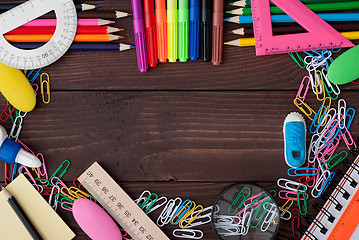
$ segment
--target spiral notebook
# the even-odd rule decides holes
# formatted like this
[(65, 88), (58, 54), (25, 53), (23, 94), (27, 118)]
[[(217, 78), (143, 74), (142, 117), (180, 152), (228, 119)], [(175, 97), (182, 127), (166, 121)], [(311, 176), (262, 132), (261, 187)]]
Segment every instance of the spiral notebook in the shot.
[(315, 239), (322, 240), (326, 239), (331, 240), (359, 240), (359, 155), (354, 161), (331, 195), (322, 208), (301, 239), (304, 240), (313, 240)]

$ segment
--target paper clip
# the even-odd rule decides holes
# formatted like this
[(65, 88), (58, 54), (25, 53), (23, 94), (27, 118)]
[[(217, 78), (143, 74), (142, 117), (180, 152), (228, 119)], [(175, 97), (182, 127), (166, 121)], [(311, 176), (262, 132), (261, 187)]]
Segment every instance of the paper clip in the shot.
[[(37, 185), (36, 181), (32, 175), (31, 174), (27, 167), (22, 165), (22, 166), (19, 167), (18, 172), (23, 174), (23, 175), (28, 177), (28, 180), (29, 178), (32, 182), (32, 183), (36, 188), (38, 192), (40, 191), (40, 187), (41, 186)], [(25, 172), (22, 172), (24, 168)]]
[[(280, 190), (278, 196), (280, 199), (287, 200), (297, 200), (297, 192), (285, 190), (281, 190), (281, 192)], [(306, 196), (308, 200), (308, 195), (306, 195)], [(283, 195), (284, 193), (284, 197)], [(302, 200), (304, 200), (303, 198)]]
[[(302, 167), (298, 167), (300, 168), (289, 168), (287, 172), (289, 176), (293, 176), (291, 177), (298, 176), (310, 176), (317, 175), (318, 173), (318, 169), (314, 168)], [(309, 172), (314, 171), (311, 173)]]
[[(288, 54), (297, 64), (300, 68), (305, 68), (306, 66), (306, 64), (303, 59), (299, 54), (300, 53), (296, 52), (294, 53), (288, 53)], [(293, 55), (295, 54), (296, 56)]]
[[(235, 199), (230, 206), (228, 210), (228, 213), (231, 215), (235, 215), (243, 205), (245, 201), (246, 201), (249, 196), (251, 192), (251, 189), (247, 187), (244, 187), (238, 194)], [(233, 209), (234, 207), (241, 198), (243, 198), (241, 202), (239, 204), (234, 210), (235, 211), (231, 211), (232, 207)], [(246, 189), (248, 192), (245, 196), (242, 192)]]
[[(70, 161), (68, 160), (64, 160), (60, 165), (50, 177), (51, 182), (52, 184), (52, 180), (54, 177), (58, 177), (56, 178), (61, 179), (65, 174), (70, 165)], [(60, 171), (61, 169), (62, 171), (58, 176), (56, 176)], [(66, 165), (64, 168), (65, 163)], [(57, 183), (53, 184), (56, 185), (56, 184)], [(62, 169), (63, 167), (63, 170)]]
[[(50, 103), (51, 99), (50, 90), (50, 79), (49, 74), (45, 73), (42, 73), (40, 77), (40, 86), (42, 98), (43, 103), (47, 104)], [(45, 95), (44, 89), (46, 85), (46, 93)]]
[[(69, 191), (69, 188), (63, 187), (62, 187), (60, 191), (61, 193), (69, 199), (71, 199), (73, 201), (77, 200), (77, 199), (76, 195)], [(65, 192), (66, 191), (68, 192)]]
[[(12, 179), (12, 175), (14, 166), (13, 164), (9, 164), (5, 162), (4, 161), (5, 165), (4, 169), (5, 173), (5, 184), (7, 185), (11, 182), (8, 182)], [(10, 169), (7, 168), (10, 166)]]
[[(301, 215), (306, 215), (307, 213), (307, 209), (308, 211), (307, 206), (306, 189), (302, 190), (300, 190), (298, 189), (302, 186), (298, 186), (297, 191), (297, 205), (299, 209)], [(302, 211), (302, 209), (304, 206), (304, 211)], [(303, 200), (301, 200), (301, 194)], [(301, 201), (303, 201), (303, 204), (301, 204)]]
[[(172, 217), (170, 221), (170, 222), (172, 225), (176, 225), (182, 218), (190, 208), (193, 204), (194, 202), (188, 199), (181, 204)], [(173, 220), (177, 218), (177, 220), (175, 221)]]
[[(325, 170), (330, 170), (337, 165), (342, 161), (346, 159), (348, 155), (348, 152), (344, 151), (337, 153), (330, 158), (330, 159), (326, 161), (322, 164), (322, 168)], [(343, 155), (345, 156), (340, 156)], [(325, 167), (326, 166), (328, 167)]]
[(65, 202), (67, 201), (61, 203), (61, 208), (68, 211), (72, 212), (72, 210), (73, 202)]
[(309, 129), (312, 134), (313, 134), (317, 133), (319, 128), (323, 123), (324, 117), (326, 117), (326, 112), (327, 110), (325, 106), (321, 106), (318, 111), (315, 115), (313, 120)]
[[(176, 199), (171, 199), (169, 200), (159, 216), (156, 223), (159, 227), (163, 227), (164, 225), (169, 223), (172, 217), (177, 211), (177, 210), (180, 206), (182, 202), (182, 199), (177, 197)], [(177, 199), (180, 202), (176, 203)]]
[(148, 214), (149, 214), (154, 211), (156, 210), (165, 204), (166, 204), (167, 200), (168, 201), (167, 197), (163, 196), (159, 198), (155, 201), (155, 203), (150, 209), (147, 213)]
[[(300, 239), (301, 236), (300, 231), (297, 235), (296, 233), (300, 228), (300, 222), (301, 224), (300, 217), (300, 213), (298, 209), (297, 208), (293, 208), (291, 212), (292, 214), (291, 223), (292, 235), (294, 239)], [(297, 211), (298, 214), (295, 217), (294, 215), (294, 211)]]
[(14, 139), (16, 141), (18, 140), (20, 133), (22, 129), (23, 118), (21, 116), (17, 116), (15, 119), (10, 132), (9, 134), (9, 138)]
[(36, 73), (35, 73), (31, 79), (29, 79), (32, 74), (37, 70), (35, 69), (34, 69), (28, 72), (26, 76), (29, 80), (30, 84), (33, 84), (36, 79), (40, 74), (40, 71), (43, 69), (41, 68), (39, 69), (38, 69)]
[(271, 191), (270, 189), (270, 193), (271, 193), (273, 197), (276, 197), (277, 193), (276, 190), (272, 189)]
[(344, 128), (346, 124), (346, 115), (345, 117), (346, 111), (346, 103), (344, 99), (340, 99), (338, 102), (338, 120), (339, 122), (338, 126), (340, 129), (344, 129)]
[[(330, 82), (327, 76), (327, 71), (324, 67), (322, 70), (322, 75), (324, 79), (324, 86), (326, 90), (328, 95), (332, 100), (336, 100), (339, 96), (340, 92), (340, 89), (338, 85)], [(331, 94), (332, 93), (333, 93), (337, 96), (336, 97), (332, 97)]]
[[(266, 214), (267, 210), (264, 206), (265, 204), (270, 202), (270, 198), (263, 202), (258, 206), (253, 214), (252, 219), (250, 226), (253, 228), (257, 228), (257, 227), (262, 220)], [(253, 225), (251, 224), (257, 221), (257, 224)], [(259, 215), (260, 215), (258, 219), (257, 216)]]
[[(340, 131), (340, 133), (349, 151), (350, 150), (357, 149), (357, 146), (351, 134), (345, 125), (344, 128), (345, 132)], [(350, 139), (350, 143), (349, 141)]]
[[(304, 102), (306, 98), (306, 96), (308, 92), (310, 84), (310, 78), (307, 76), (306, 76), (303, 78), (297, 93), (296, 96), (296, 98), (298, 98), (302, 100)], [(305, 81), (307, 81), (306, 87), (305, 85)], [(299, 105), (301, 105), (301, 103), (296, 103)]]
[[(48, 202), (51, 207), (56, 211), (57, 210), (58, 202), (57, 200), (56, 202), (56, 197), (55, 195), (60, 192), (60, 188), (58, 186), (54, 186), (54, 188), (53, 186), (51, 192), (49, 196), (49, 200)], [(57, 195), (57, 199), (58, 201), (58, 197)], [(56, 189), (56, 193), (55, 191)]]
[[(297, 182), (294, 182), (294, 181), (283, 178), (281, 178), (277, 180), (277, 184), (278, 186), (287, 190), (297, 192), (297, 188), (298, 186), (302, 186), (306, 189), (307, 187)], [(282, 181), (285, 184), (281, 184)], [(291, 185), (293, 186), (290, 186)]]
[[(145, 213), (149, 213), (148, 212), (157, 200), (158, 199), (158, 195), (155, 193), (151, 193), (149, 197), (147, 197), (145, 201), (141, 204), (140, 208), (145, 210), (144, 211)], [(153, 199), (150, 198), (153, 196), (155, 196), (155, 198)], [(148, 204), (147, 206), (145, 205)]]
[[(12, 107), (10, 103), (8, 104), (7, 105), (0, 115), (0, 120), (4, 122), (7, 121), (14, 112), (15, 110), (16, 109)], [(9, 113), (6, 112), (9, 111)], [(5, 116), (5, 118), (2, 117)]]
[(198, 239), (201, 239), (203, 236), (203, 232), (199, 230), (189, 229), (175, 229), (173, 232), (173, 236), (180, 238)]
[[(56, 186), (60, 185), (62, 187), (68, 188), (65, 183), (64, 184), (62, 180), (57, 177), (56, 176), (51, 178), (50, 179), (50, 185), (52, 186)], [(56, 183), (53, 182), (56, 181)]]
[(319, 191), (318, 196), (319, 197), (323, 196), (322, 195), (325, 191), (333, 179), (335, 175), (335, 172), (331, 172), (328, 178), (326, 179), (325, 180), (322, 185)]
[[(261, 231), (263, 232), (267, 231), (277, 213), (276, 212), (276, 204), (275, 204), (268, 202), (266, 207), (264, 203), (263, 208), (265, 208), (267, 212), (267, 213), (264, 218), (261, 227)], [(267, 206), (269, 205), (270, 205), (270, 208), (268, 210)]]
[[(88, 200), (91, 196), (92, 195), (76, 187), (72, 186), (69, 189), (68, 187), (68, 192), (72, 194), (71, 195), (76, 197), (78, 199), (83, 198), (87, 198)], [(94, 199), (95, 201), (97, 200), (95, 199)]]
[[(48, 177), (45, 161), (44, 157), (42, 153), (39, 153), (35, 156), (39, 158), (42, 164), (41, 165), (38, 169), (37, 167), (38, 178), (41, 180), (39, 180), (41, 184), (43, 184), (48, 183), (49, 185)], [(44, 179), (48, 180), (46, 181), (42, 180)]]
[(267, 194), (267, 193), (263, 191), (261, 194), (252, 201), (251, 201), (250, 205), (252, 209), (257, 209), (262, 203), (263, 205), (263, 202), (270, 198)]
[[(188, 225), (188, 228), (190, 228), (202, 225), (207, 224), (211, 222), (211, 217), (213, 206), (211, 206), (204, 208), (202, 211), (200, 210), (194, 211), (191, 215), (192, 219), (199, 211), (201, 211), (199, 215), (198, 214), (197, 218)], [(207, 219), (206, 221), (201, 220), (203, 219)], [(206, 213), (207, 212), (209, 213)], [(205, 213), (207, 214), (204, 214)]]
[[(202, 205), (197, 205), (197, 207), (195, 203), (192, 209), (188, 211), (187, 212), (180, 220), (179, 223), (179, 227), (181, 228), (185, 228), (189, 226), (194, 220), (196, 220), (199, 215), (203, 210), (204, 209)], [(185, 225), (181, 224), (184, 222), (188, 223)]]
[[(315, 73), (315, 94), (318, 101), (322, 101), (326, 98), (325, 93), (324, 85), (323, 81), (324, 81), (322, 74), (322, 72), (318, 70), (316, 70)], [(320, 85), (320, 90), (318, 90), (318, 82)], [(322, 95), (322, 97), (321, 98), (318, 96)]]
[[(146, 200), (148, 197), (149, 196), (151, 195), (151, 192), (147, 190), (146, 190), (142, 192), (140, 196), (140, 197), (133, 201), (136, 203), (136, 204), (140, 206), (141, 205), (143, 204), (141, 202)], [(149, 194), (148, 195), (146, 198), (145, 194)]]
[(351, 124), (354, 118), (356, 111), (355, 113), (355, 109), (351, 108), (348, 108), (346, 112), (346, 125), (347, 129), (350, 129)]
[[(327, 169), (325, 172), (324, 170), (318, 179), (316, 183), (311, 192), (312, 197), (316, 198), (320, 197), (320, 192), (322, 188), (321, 187), (322, 185), (325, 181), (330, 175), (330, 173)], [(314, 193), (317, 192), (317, 194)]]
[[(299, 98), (295, 98), (293, 102), (294, 102), (294, 103), (298, 108), (298, 109), (302, 111), (304, 115), (308, 117), (309, 119), (313, 121), (313, 117), (316, 113), (311, 107)], [(300, 105), (297, 104), (298, 101)], [(304, 109), (302, 106), (302, 105), (305, 107)]]

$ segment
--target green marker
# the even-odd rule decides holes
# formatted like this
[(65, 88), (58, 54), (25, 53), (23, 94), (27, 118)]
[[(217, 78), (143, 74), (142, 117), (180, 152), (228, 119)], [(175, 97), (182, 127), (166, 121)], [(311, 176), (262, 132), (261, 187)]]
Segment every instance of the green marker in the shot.
[(189, 0), (179, 0), (178, 17), (178, 54), (180, 62), (187, 62), (187, 60), (189, 56)]

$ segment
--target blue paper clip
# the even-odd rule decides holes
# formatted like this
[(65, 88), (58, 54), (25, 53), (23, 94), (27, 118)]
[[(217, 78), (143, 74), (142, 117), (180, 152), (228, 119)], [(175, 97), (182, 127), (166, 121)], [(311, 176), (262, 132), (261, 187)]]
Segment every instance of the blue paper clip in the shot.
[[(170, 218), (170, 222), (172, 225), (176, 225), (180, 220), (186, 213), (191, 207), (193, 203), (192, 202), (191, 200), (187, 199), (181, 204), (173, 215), (171, 219)], [(178, 218), (174, 223), (173, 220), (177, 217)], [(188, 203), (190, 203), (189, 206), (188, 205), (187, 207)]]
[[(345, 135), (347, 130), (345, 130), (348, 129), (348, 131), (350, 127), (354, 118), (356, 112), (354, 108), (348, 108), (346, 111), (345, 115), (346, 123), (346, 129), (344, 127), (345, 131), (344, 129), (344, 133), (343, 134)], [(351, 112), (353, 113), (350, 113)]]
[(319, 197), (323, 196), (322, 195), (325, 191), (333, 179), (335, 175), (335, 172), (331, 172), (327, 179), (324, 181), (319, 191), (317, 196)]
[[(312, 123), (309, 129), (312, 134), (315, 134), (317, 132), (323, 121), (324, 116), (325, 117), (327, 110), (326, 106), (321, 106), (318, 111), (315, 115), (313, 119)], [(315, 130), (314, 130), (311, 128), (315, 127)], [(322, 109), (324, 109), (324, 112), (322, 112)], [(319, 120), (318, 118), (319, 116)], [(323, 113), (325, 114), (322, 114)]]
[(33, 84), (36, 79), (40, 74), (40, 71), (43, 69), (41, 68), (37, 70), (37, 71), (31, 79), (29, 79), (32, 74), (37, 69), (34, 69), (28, 72), (26, 76), (28, 79), (31, 85), (32, 84)]
[[(293, 176), (291, 177), (298, 176), (310, 176), (317, 175), (318, 173), (318, 169), (316, 168), (301, 167), (299, 168), (289, 168), (287, 172), (289, 176)], [(305, 171), (304, 173), (300, 173), (300, 171)], [(292, 175), (291, 171), (295, 172)], [(312, 173), (310, 173), (310, 171), (315, 171)]]

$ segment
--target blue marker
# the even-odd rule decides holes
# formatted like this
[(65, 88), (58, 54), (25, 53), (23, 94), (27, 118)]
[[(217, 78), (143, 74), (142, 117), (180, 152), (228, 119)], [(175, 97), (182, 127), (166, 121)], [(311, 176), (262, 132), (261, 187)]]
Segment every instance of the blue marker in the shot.
[(189, 35), (190, 40), (189, 43), (189, 56), (192, 61), (196, 61), (199, 57), (200, 31), (200, 1), (198, 0), (190, 0), (189, 17), (190, 24)]

